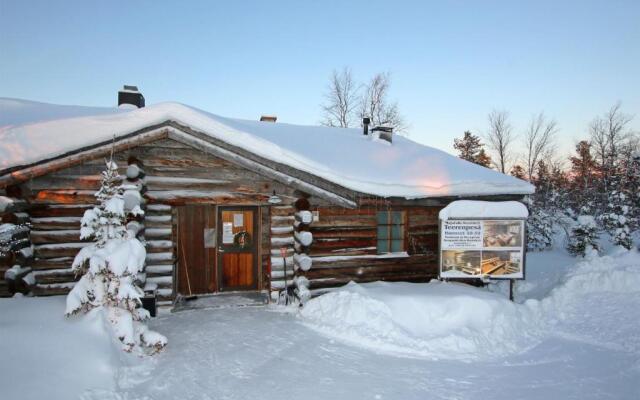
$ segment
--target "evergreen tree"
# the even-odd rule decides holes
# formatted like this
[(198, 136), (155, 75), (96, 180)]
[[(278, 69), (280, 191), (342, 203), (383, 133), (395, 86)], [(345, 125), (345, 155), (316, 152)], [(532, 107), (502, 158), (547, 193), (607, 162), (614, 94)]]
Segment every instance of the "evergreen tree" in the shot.
[(487, 167), (491, 165), (491, 160), (484, 150), (483, 145), (478, 136), (474, 135), (469, 131), (465, 131), (463, 138), (459, 139), (458, 138), (454, 139), (454, 147), (459, 153), (459, 158)]
[(607, 210), (603, 213), (601, 217), (604, 227), (611, 236), (612, 242), (627, 249), (631, 249), (632, 245), (631, 231), (629, 226), (630, 220), (630, 210), (629, 197), (620, 191), (613, 190), (609, 193)]
[(509, 174), (519, 179), (526, 180), (526, 174), (524, 169), (519, 165), (514, 165), (511, 170)]
[(594, 217), (591, 215), (579, 215), (571, 231), (567, 247), (567, 249), (571, 254), (584, 256), (592, 249), (596, 251), (600, 250), (597, 243), (599, 238)]
[(552, 247), (553, 243), (553, 217), (549, 212), (541, 207), (537, 207), (532, 197), (528, 201), (530, 213), (527, 222), (528, 241), (527, 244), (528, 250), (533, 251), (544, 250)]
[(485, 152), (484, 148), (481, 148), (474, 162), (479, 165), (483, 166), (487, 168), (490, 168), (492, 161), (490, 156)]
[(120, 340), (125, 351), (147, 348), (151, 353), (162, 349), (166, 344), (166, 337), (149, 330), (143, 323), (149, 316), (148, 312), (141, 307), (143, 292), (136, 284), (137, 275), (143, 271), (146, 254), (145, 249), (133, 232), (128, 232), (125, 226), (127, 214), (139, 215), (143, 213), (138, 204), (126, 211), (123, 196), (125, 188), (121, 185), (116, 163), (110, 160), (102, 174), (102, 185), (96, 195), (98, 206), (86, 211), (82, 219), (80, 239), (93, 239), (94, 243), (81, 249), (73, 261), (72, 270), (82, 276), (67, 297), (66, 316), (97, 309), (103, 309), (116, 336)]
[(595, 160), (591, 153), (591, 144), (587, 141), (581, 141), (576, 146), (576, 155), (570, 157), (571, 167), (570, 173), (572, 177), (571, 185), (571, 191), (572, 207), (577, 210), (587, 203), (593, 203), (596, 191), (596, 181), (598, 174), (598, 168)]

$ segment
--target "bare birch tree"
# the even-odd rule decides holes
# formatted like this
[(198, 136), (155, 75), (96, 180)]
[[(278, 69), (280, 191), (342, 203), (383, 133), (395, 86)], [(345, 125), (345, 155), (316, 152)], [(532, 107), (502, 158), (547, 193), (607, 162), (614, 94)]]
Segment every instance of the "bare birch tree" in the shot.
[(505, 173), (508, 171), (508, 165), (512, 157), (511, 148), (514, 138), (512, 126), (509, 121), (509, 112), (494, 110), (488, 115), (489, 129), (486, 134), (486, 142), (489, 148), (495, 153), (493, 158), (495, 166), (500, 172)]
[(355, 83), (350, 69), (345, 67), (340, 71), (334, 70), (325, 96), (327, 102), (322, 105), (323, 113), (323, 119), (321, 123), (327, 126), (331, 126), (347, 128), (354, 124), (353, 120), (357, 117), (356, 112), (358, 105), (359, 107), (358, 85)]
[(390, 73), (377, 73), (364, 88), (358, 113), (361, 119), (367, 117), (371, 118), (371, 123), (375, 126), (379, 126), (384, 125), (393, 127), (395, 131), (401, 133), (406, 132), (407, 125), (403, 117), (401, 116), (397, 102), (392, 102), (388, 99), (388, 95), (390, 84)]
[(594, 148), (595, 153), (595, 157), (606, 180), (608, 173), (612, 171), (615, 163), (619, 154), (620, 148), (632, 135), (627, 126), (633, 118), (631, 115), (625, 114), (620, 112), (621, 103), (617, 102), (604, 116), (595, 118), (589, 126), (592, 147)]
[(546, 118), (543, 111), (532, 117), (524, 134), (526, 179), (531, 182), (539, 161), (551, 155), (551, 152), (555, 134), (557, 131), (557, 123), (555, 120)]

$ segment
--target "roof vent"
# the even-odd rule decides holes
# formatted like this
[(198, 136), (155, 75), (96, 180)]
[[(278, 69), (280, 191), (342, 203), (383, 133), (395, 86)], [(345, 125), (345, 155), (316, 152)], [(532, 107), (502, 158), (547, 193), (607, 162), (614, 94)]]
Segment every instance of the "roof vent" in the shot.
[(392, 143), (393, 131), (393, 127), (387, 126), (377, 126), (373, 128), (372, 127), (371, 134), (372, 138), (375, 139), (381, 139), (386, 141), (390, 143)]
[(123, 89), (118, 92), (118, 106), (127, 105), (131, 105), (137, 108), (141, 108), (145, 107), (145, 99), (143, 95), (138, 90), (137, 86), (124, 85)]
[(270, 122), (275, 123), (277, 120), (277, 116), (273, 115), (263, 115), (260, 117), (260, 121), (265, 122)]

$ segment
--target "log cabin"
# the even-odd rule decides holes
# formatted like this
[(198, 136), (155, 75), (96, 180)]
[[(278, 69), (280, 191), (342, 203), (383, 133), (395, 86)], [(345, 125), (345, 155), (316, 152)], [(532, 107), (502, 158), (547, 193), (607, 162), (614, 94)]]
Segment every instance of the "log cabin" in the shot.
[(146, 268), (140, 283), (156, 288), (160, 304), (169, 305), (181, 296), (241, 291), (261, 292), (273, 298), (286, 287), (302, 297), (353, 281), (427, 281), (438, 276), (438, 211), (456, 199), (520, 200), (535, 190), (529, 183), (465, 161), (395, 134), (385, 126), (356, 129), (293, 125), (277, 122), (273, 115), (253, 121), (225, 118), (178, 103), (162, 103), (145, 107), (144, 98), (133, 86), (120, 92), (118, 108), (63, 106), (12, 99), (0, 99), (0, 216), (12, 245), (0, 258), (0, 270), (7, 278), (0, 287), (5, 296), (17, 291), (38, 296), (66, 294), (78, 278), (70, 272), (71, 261), (86, 243), (79, 239), (80, 220), (85, 210), (93, 206), (106, 156), (113, 150), (123, 178), (140, 188), (145, 214), (139, 233), (147, 248)]

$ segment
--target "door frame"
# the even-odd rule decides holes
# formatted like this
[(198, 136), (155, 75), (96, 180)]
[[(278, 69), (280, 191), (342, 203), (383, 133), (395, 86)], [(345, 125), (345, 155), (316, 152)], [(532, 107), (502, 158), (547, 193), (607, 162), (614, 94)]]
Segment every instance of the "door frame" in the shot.
[[(217, 291), (219, 293), (223, 292), (244, 291), (258, 291), (261, 285), (260, 266), (260, 254), (262, 230), (260, 214), (261, 207), (258, 205), (218, 205), (216, 208), (216, 228), (217, 232), (216, 261)], [(222, 218), (221, 216), (223, 211), (252, 211), (253, 221), (252, 259), (252, 268), (254, 284), (250, 287), (241, 286), (231, 287), (223, 287), (223, 258), (224, 252), (220, 251), (222, 243)]]

